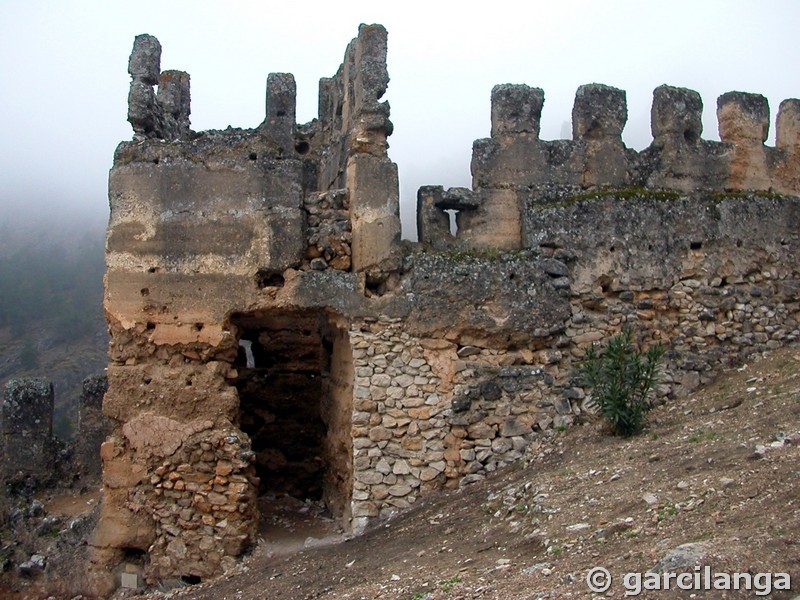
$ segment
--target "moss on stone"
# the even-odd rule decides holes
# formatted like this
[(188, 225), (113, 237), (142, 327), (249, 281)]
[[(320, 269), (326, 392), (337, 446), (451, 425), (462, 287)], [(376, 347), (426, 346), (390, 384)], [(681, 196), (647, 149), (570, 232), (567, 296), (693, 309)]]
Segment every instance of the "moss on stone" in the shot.
[(665, 190), (649, 189), (641, 187), (631, 187), (629, 188), (602, 188), (589, 191), (583, 193), (570, 195), (566, 196), (562, 199), (544, 203), (542, 207), (550, 208), (563, 207), (567, 207), (579, 202), (606, 199), (625, 200), (634, 199), (645, 200), (668, 201), (681, 199), (682, 195), (678, 192), (670, 190)]

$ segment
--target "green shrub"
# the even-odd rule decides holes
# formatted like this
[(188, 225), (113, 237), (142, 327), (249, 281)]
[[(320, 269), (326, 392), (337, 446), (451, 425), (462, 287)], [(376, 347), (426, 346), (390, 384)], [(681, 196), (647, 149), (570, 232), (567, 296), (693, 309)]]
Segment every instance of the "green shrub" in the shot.
[(626, 437), (638, 434), (643, 430), (646, 420), (646, 413), (651, 409), (650, 399), (657, 381), (665, 348), (659, 343), (650, 348), (645, 354), (633, 345), (633, 335), (631, 329), (626, 329), (612, 337), (602, 349), (594, 345), (587, 351), (582, 372), (588, 383), (591, 391), (591, 403), (607, 423), (613, 434)]

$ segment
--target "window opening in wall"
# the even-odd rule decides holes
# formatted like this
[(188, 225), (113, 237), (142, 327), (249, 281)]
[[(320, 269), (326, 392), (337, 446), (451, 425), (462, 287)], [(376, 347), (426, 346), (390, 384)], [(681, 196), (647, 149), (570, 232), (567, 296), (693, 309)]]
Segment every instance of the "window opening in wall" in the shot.
[(256, 457), (256, 473), (260, 481), (258, 505), (261, 517), (261, 534), (269, 545), (300, 547), (308, 536), (323, 537), (348, 526), (352, 483), (352, 392), (353, 366), (347, 326), (323, 310), (280, 310), (237, 314), (230, 319), (239, 339), (239, 351), (236, 361), (240, 427), (250, 438)]
[(457, 216), (460, 211), (457, 209), (445, 209), (444, 212), (448, 215), (449, 219), (449, 230), (451, 235), (456, 236), (458, 231)]

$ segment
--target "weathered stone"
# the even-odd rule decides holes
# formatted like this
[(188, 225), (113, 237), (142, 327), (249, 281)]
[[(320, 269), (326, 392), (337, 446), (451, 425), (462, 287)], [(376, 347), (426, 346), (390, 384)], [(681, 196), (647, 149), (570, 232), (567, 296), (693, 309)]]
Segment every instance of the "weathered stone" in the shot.
[(796, 151), (800, 146), (800, 100), (796, 99), (788, 99), (781, 102), (778, 113), (776, 125), (776, 147), (786, 149), (792, 151)]
[(267, 80), (266, 117), (262, 127), (265, 134), (273, 139), (287, 152), (294, 151), (294, 142), (296, 122), (296, 84), (293, 75), (288, 73), (270, 73)]
[(520, 436), (530, 432), (532, 427), (517, 418), (510, 416), (506, 418), (501, 427), (500, 434), (504, 437), (511, 437)]
[(702, 132), (702, 100), (697, 92), (688, 89), (662, 85), (654, 90), (651, 115), (652, 131), (653, 137), (657, 140), (667, 135), (679, 135), (687, 142), (693, 142), (701, 138)]
[[(426, 186), (417, 194), (420, 247), (400, 242), (398, 175), (385, 150), (392, 127), (386, 101), (386, 31), (378, 26), (362, 26), (336, 75), (320, 82), (319, 117), (306, 125), (295, 124), (295, 84), (288, 73), (269, 76), (265, 124), (257, 129), (190, 133), (189, 76), (177, 71), (158, 72), (155, 41), (140, 40), (131, 57), (130, 115), (135, 141), (119, 145), (109, 180), (110, 205), (105, 306), (112, 337), (104, 411), (116, 424), (102, 447), (105, 486), (101, 524), (91, 545), (100, 557), (136, 548), (150, 553), (142, 576), (152, 582), (188, 574), (205, 579), (219, 574), (255, 539), (259, 489), (273, 496), (319, 497), (353, 532), (407, 507), (433, 489), (476, 482), (535, 447), (539, 429), (569, 426), (588, 405), (578, 368), (588, 346), (632, 325), (642, 346), (669, 339), (668, 365), (658, 395), (683, 393), (710, 378), (719, 366), (799, 339), (794, 311), (800, 288), (793, 278), (798, 247), (797, 103), (789, 100), (779, 112), (778, 149), (764, 146), (765, 103), (749, 95), (728, 95), (720, 100), (721, 143), (701, 140), (702, 101), (695, 92), (663, 86), (654, 92), (651, 147), (639, 153), (626, 147), (619, 136), (627, 118), (624, 91), (595, 84), (578, 89), (573, 112), (574, 140), (538, 140), (544, 93), (526, 86), (500, 85), (492, 91), (492, 137), (473, 144), (473, 189)], [(107, 559), (101, 573), (119, 573)]]
[(47, 380), (39, 378), (12, 379), (7, 382), (4, 389), (3, 402), (0, 413), (0, 473), (8, 491), (15, 492), (31, 491), (46, 484), (59, 474), (52, 468), (56, 457), (56, 445), (52, 432), (54, 397), (52, 384)]
[(486, 400), (490, 401), (494, 401), (499, 400), (502, 396), (502, 391), (497, 383), (493, 381), (489, 381), (481, 383), (480, 388), (480, 393), (482, 397)]
[(468, 427), (468, 437), (472, 439), (491, 439), (495, 437), (496, 433), (495, 429), (491, 426), (482, 422), (475, 424)]
[(111, 432), (112, 424), (102, 413), (102, 402), (108, 387), (107, 375), (97, 375), (86, 378), (83, 382), (82, 391), (78, 407), (78, 429), (76, 446), (75, 450), (77, 466), (81, 473), (93, 479), (99, 479), (102, 467), (100, 459), (100, 448), (102, 443)]
[(541, 115), (544, 102), (544, 91), (538, 88), (532, 88), (526, 85), (498, 85), (493, 88), (491, 96), (492, 115), (491, 120), (491, 137), (512, 133), (531, 133), (535, 138), (539, 136)]
[(767, 100), (764, 96), (756, 94), (748, 94), (740, 92), (730, 92), (719, 96), (717, 103), (717, 111), (720, 137), (723, 141), (735, 143), (745, 141), (765, 142), (767, 138), (769, 129), (769, 108)]
[(581, 139), (596, 140), (604, 138), (619, 138), (627, 120), (627, 112), (626, 95), (624, 91), (608, 86), (596, 84), (579, 86), (575, 99), (572, 115), (573, 136), (576, 140)]
[(157, 38), (147, 34), (142, 34), (135, 37), (133, 49), (129, 59), (128, 72), (135, 81), (140, 81), (151, 86), (159, 83), (160, 71), (161, 46)]
[(404, 484), (397, 484), (389, 487), (387, 491), (391, 496), (400, 497), (408, 495), (412, 490), (411, 486)]

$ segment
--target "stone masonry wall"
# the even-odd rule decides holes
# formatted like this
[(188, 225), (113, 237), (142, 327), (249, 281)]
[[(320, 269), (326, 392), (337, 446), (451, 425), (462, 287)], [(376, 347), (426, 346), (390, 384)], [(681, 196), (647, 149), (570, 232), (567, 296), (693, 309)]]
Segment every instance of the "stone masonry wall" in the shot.
[[(728, 214), (723, 222), (716, 213), (704, 225), (728, 223), (724, 238), (706, 233), (702, 243), (681, 242), (681, 238), (701, 239), (677, 227), (684, 221), (664, 219), (650, 233), (670, 246), (644, 257), (636, 251), (646, 238), (631, 243), (587, 234), (579, 223), (596, 228), (603, 214), (611, 221), (641, 211), (651, 216), (665, 209), (664, 200), (643, 197), (636, 200), (613, 199), (614, 208), (593, 199), (540, 217), (548, 222), (539, 229), (541, 244), (536, 250), (488, 257), (477, 255), (449, 258), (451, 267), (436, 285), (447, 288), (459, 286), (458, 269), (468, 265), (475, 272), (513, 273), (520, 263), (538, 261), (568, 304), (568, 315), (538, 329), (531, 328), (509, 345), (507, 338), (488, 328), (482, 338), (478, 333), (479, 316), (458, 315), (444, 337), (426, 337), (438, 330), (435, 322), (395, 320), (368, 321), (351, 328), (356, 378), (354, 396), (354, 527), (361, 528), (374, 518), (391, 515), (435, 487), (468, 484), (538, 448), (539, 440), (591, 411), (578, 368), (587, 348), (630, 326), (644, 347), (659, 341), (668, 347), (666, 367), (658, 393), (660, 401), (690, 392), (713, 379), (721, 365), (738, 365), (752, 354), (800, 342), (800, 270), (795, 260), (800, 244), (796, 226), (800, 217), (800, 201), (734, 197), (711, 204)], [(609, 275), (609, 253), (629, 267), (617, 271), (631, 278), (623, 283)], [(703, 201), (696, 199), (673, 209), (696, 212)], [(430, 267), (419, 255), (415, 268), (424, 279)], [(598, 253), (594, 243), (618, 243), (616, 250)], [(508, 319), (512, 306), (495, 310), (495, 318)], [(505, 285), (494, 280), (498, 288), (519, 286), (507, 276)], [(760, 215), (760, 224), (748, 222), (747, 215)], [(497, 289), (494, 297), (502, 297), (505, 290)], [(461, 285), (465, 299), (470, 292)], [(568, 234), (558, 227), (569, 225)]]
[[(541, 438), (588, 415), (587, 393), (577, 368), (588, 347), (630, 326), (643, 347), (661, 340), (668, 348), (659, 402), (689, 391), (755, 352), (797, 342), (800, 337), (800, 164), (800, 103), (787, 99), (779, 110), (776, 148), (764, 147), (769, 108), (759, 95), (726, 94), (717, 102), (722, 143), (701, 140), (699, 95), (663, 85), (654, 92), (652, 146), (639, 154), (625, 147), (620, 137), (627, 115), (624, 92), (598, 84), (579, 88), (573, 115), (574, 139), (549, 142), (538, 139), (543, 91), (525, 86), (498, 85), (492, 92), (492, 137), (473, 146), (473, 189), (426, 187), (418, 195), (419, 244), (400, 245), (398, 171), (386, 154), (392, 126), (385, 100), (387, 35), (381, 26), (362, 25), (335, 77), (320, 81), (320, 116), (309, 124), (295, 124), (295, 82), (289, 73), (272, 73), (267, 80), (266, 117), (258, 128), (195, 133), (189, 129), (188, 74), (160, 71), (158, 41), (139, 35), (131, 55), (129, 113), (135, 140), (119, 144), (110, 176), (105, 308), (112, 336), (104, 412), (114, 426), (102, 447), (104, 500), (91, 545), (92, 594), (109, 595), (125, 573), (138, 572), (150, 584), (179, 576), (192, 581), (221, 574), (256, 540), (260, 501), (287, 490), (318, 495), (343, 526), (357, 532), (410, 506), (433, 489), (469, 484), (537, 449)], [(276, 446), (265, 443), (265, 431), (298, 436)], [(303, 410), (278, 421), (300, 392)], [(280, 461), (306, 443), (312, 439), (315, 451)], [(458, 233), (450, 235), (448, 209), (457, 211)], [(280, 407), (268, 407), (263, 399), (280, 395)], [(304, 415), (313, 415), (315, 425), (303, 431)]]
[(0, 414), (0, 432), (2, 436), (0, 451), (4, 491), (15, 492), (31, 491), (48, 485), (57, 476), (53, 469), (58, 449), (56, 442), (52, 435), (52, 428), (54, 393), (52, 383), (41, 378), (11, 379), (5, 386), (2, 407)]
[[(702, 100), (695, 91), (663, 85), (654, 90), (651, 120), (653, 143), (640, 153), (626, 147), (620, 138), (627, 119), (626, 92), (597, 83), (579, 87), (572, 112), (573, 140), (539, 140), (539, 128), (544, 99), (544, 90), (523, 85), (498, 85), (492, 90), (491, 137), (474, 142), (472, 164), (473, 190), (425, 186), (418, 193), (418, 230), (420, 242), (434, 248), (492, 248), (517, 249), (525, 246), (522, 224), (529, 207), (570, 201), (591, 189), (668, 190), (683, 194), (699, 191), (759, 191), (782, 194), (800, 193), (796, 174), (800, 168), (800, 147), (798, 143), (800, 101), (791, 98), (781, 103), (776, 120), (776, 147), (765, 146), (769, 128), (769, 106), (764, 96), (739, 92), (724, 93), (716, 102), (721, 143), (702, 139)], [(445, 210), (455, 210), (458, 230), (455, 236), (451, 235)]]

